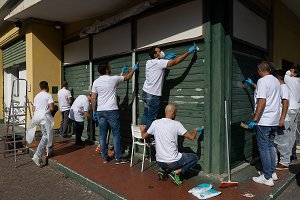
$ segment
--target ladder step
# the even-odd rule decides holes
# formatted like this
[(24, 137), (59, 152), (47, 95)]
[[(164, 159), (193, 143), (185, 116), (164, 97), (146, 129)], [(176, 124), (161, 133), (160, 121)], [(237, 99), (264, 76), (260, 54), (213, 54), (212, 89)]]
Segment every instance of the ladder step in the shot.
[[(19, 114), (17, 115), (13, 115), (16, 116), (26, 116), (26, 114)], [(10, 115), (10, 117), (11, 117), (11, 116)]]
[[(5, 150), (5, 152), (10, 152), (15, 150), (13, 149), (9, 150)], [(19, 149), (14, 149), (17, 150), (22, 150), (27, 148), (17, 148)]]
[[(27, 140), (18, 140), (14, 142), (17, 143), (22, 142)], [(8, 144), (11, 143), (15, 143), (13, 142), (15, 141), (11, 140), (8, 142), (8, 141), (4, 143), (8, 143)]]
[(29, 106), (13, 106), (10, 108), (27, 108)]
[[(16, 135), (21, 134), (25, 134), (27, 132), (24, 131), (22, 132), (17, 132), (15, 133)], [(6, 134), (9, 135), (14, 135), (14, 133), (8, 133)]]
[[(15, 126), (20, 125), (26, 125), (26, 123), (22, 123), (18, 124), (14, 124)], [(13, 124), (8, 124), (8, 126), (13, 126)]]

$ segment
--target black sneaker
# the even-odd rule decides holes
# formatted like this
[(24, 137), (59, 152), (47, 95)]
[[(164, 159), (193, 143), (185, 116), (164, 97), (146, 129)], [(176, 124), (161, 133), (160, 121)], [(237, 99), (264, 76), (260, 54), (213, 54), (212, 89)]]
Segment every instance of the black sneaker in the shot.
[(103, 158), (103, 163), (108, 163), (109, 159), (109, 157), (105, 157), (107, 158)]
[(75, 146), (78, 147), (85, 147), (86, 146), (85, 143), (75, 143)]
[(167, 178), (167, 174), (165, 170), (166, 169), (160, 168), (159, 169), (157, 174), (160, 180), (165, 180), (166, 182)]
[(115, 164), (122, 164), (129, 163), (129, 160), (122, 157), (119, 159), (115, 159)]
[(67, 134), (67, 135), (62, 136), (60, 135), (61, 138), (69, 138), (73, 136)]

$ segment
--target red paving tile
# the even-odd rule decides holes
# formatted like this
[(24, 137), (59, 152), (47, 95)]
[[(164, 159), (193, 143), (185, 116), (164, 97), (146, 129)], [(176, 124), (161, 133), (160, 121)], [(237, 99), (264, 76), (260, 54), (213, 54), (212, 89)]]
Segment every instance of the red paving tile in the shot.
[(255, 183), (252, 180), (252, 176), (256, 176), (256, 169), (252, 166), (233, 175), (232, 181), (239, 181), (239, 187), (223, 188), (218, 187), (219, 182), (217, 180), (207, 177), (204, 175), (194, 175), (188, 172), (181, 186), (177, 186), (169, 180), (165, 181), (158, 181), (157, 174), (157, 165), (153, 161), (151, 166), (147, 159), (144, 166), (145, 171), (140, 173), (141, 164), (136, 157), (133, 162), (133, 167), (130, 168), (130, 163), (120, 165), (116, 165), (113, 160), (103, 165), (101, 155), (95, 151), (95, 146), (87, 146), (83, 148), (74, 147), (74, 141), (67, 139), (62, 139), (56, 136), (55, 150), (55, 154), (51, 159), (55, 160), (59, 163), (96, 182), (110, 190), (128, 199), (182, 199), (186, 198), (191, 199), (199, 199), (188, 193), (188, 190), (202, 183), (211, 183), (215, 186), (212, 188), (222, 192), (219, 196), (212, 198), (216, 200), (231, 199), (250, 199), (242, 195), (249, 194), (255, 195), (252, 199), (263, 199), (269, 196), (276, 188), (281, 186), (286, 182), (289, 175), (289, 171), (277, 171), (279, 180), (275, 182), (275, 187), (271, 187)]

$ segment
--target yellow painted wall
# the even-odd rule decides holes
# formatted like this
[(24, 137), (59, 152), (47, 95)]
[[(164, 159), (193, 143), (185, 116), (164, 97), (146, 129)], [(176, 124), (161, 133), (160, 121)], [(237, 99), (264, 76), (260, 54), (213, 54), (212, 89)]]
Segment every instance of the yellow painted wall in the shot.
[[(57, 98), (57, 94), (52, 94), (52, 90), (52, 86), (56, 86), (60, 89), (61, 79), (60, 54), (60, 33), (55, 29), (53, 24), (46, 22), (37, 22), (40, 24), (34, 23), (37, 21), (34, 21), (27, 30), (26, 35), (26, 74), (28, 82), (31, 84), (31, 90), (28, 94), (30, 101), (34, 102), (33, 101), (34, 97), (40, 92), (39, 83), (42, 81), (47, 81), (49, 85), (49, 93), (53, 95), (54, 100), (56, 105), (58, 105)], [(55, 124), (54, 128), (59, 130), (61, 119), (61, 115), (58, 111), (54, 118), (55, 120)]]
[(300, 19), (285, 6), (281, 1), (277, 0), (272, 0), (273, 18), (273, 53), (272, 55), (274, 64), (279, 68), (282, 68), (282, 59), (286, 60), (295, 64), (294, 65), (300, 64)]
[[(61, 78), (60, 55), (60, 41), (61, 36), (59, 32), (54, 28), (54, 23), (51, 23), (40, 20), (33, 19), (23, 23), (23, 27), (18, 33), (19, 28), (15, 28), (13, 23), (7, 23), (0, 31), (0, 41), (1, 43), (0, 48), (8, 44), (14, 40), (24, 35), (25, 35), (26, 39), (26, 79), (30, 84), (31, 90), (28, 94), (29, 99), (32, 103), (34, 98), (40, 91), (39, 82), (44, 80), (48, 82), (50, 90), (49, 91), (52, 95), (52, 86), (57, 86), (59, 89), (61, 86)], [(2, 106), (3, 94), (3, 69), (2, 54), (1, 56), (1, 62), (0, 71), (1, 69), (0, 97), (1, 104)], [(61, 116), (59, 110), (55, 116), (55, 124), (54, 128), (58, 130), (60, 126)], [(54, 101), (58, 106), (57, 99), (57, 95), (53, 94)], [(2, 108), (0, 114), (0, 119), (3, 119)], [(11, 37), (13, 33), (15, 35)], [(29, 115), (28, 118), (29, 121)]]

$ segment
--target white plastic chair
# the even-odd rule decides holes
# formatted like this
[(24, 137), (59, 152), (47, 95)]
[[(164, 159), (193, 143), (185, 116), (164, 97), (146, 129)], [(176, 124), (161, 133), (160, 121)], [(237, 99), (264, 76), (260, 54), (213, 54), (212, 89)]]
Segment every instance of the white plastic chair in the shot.
[[(132, 167), (132, 161), (134, 149), (135, 144), (142, 146), (144, 146), (143, 154), (142, 167), (141, 172), (143, 172), (144, 161), (146, 146), (150, 147), (149, 148), (149, 160), (151, 164), (151, 146), (155, 145), (155, 142), (150, 143), (146, 143), (144, 139), (143, 140), (141, 134), (141, 132), (139, 126), (133, 125), (131, 125), (132, 135), (132, 140), (133, 140), (131, 156), (131, 162), (130, 167)], [(139, 141), (142, 139), (143, 141), (144, 142)], [(135, 139), (138, 139), (136, 142)]]

